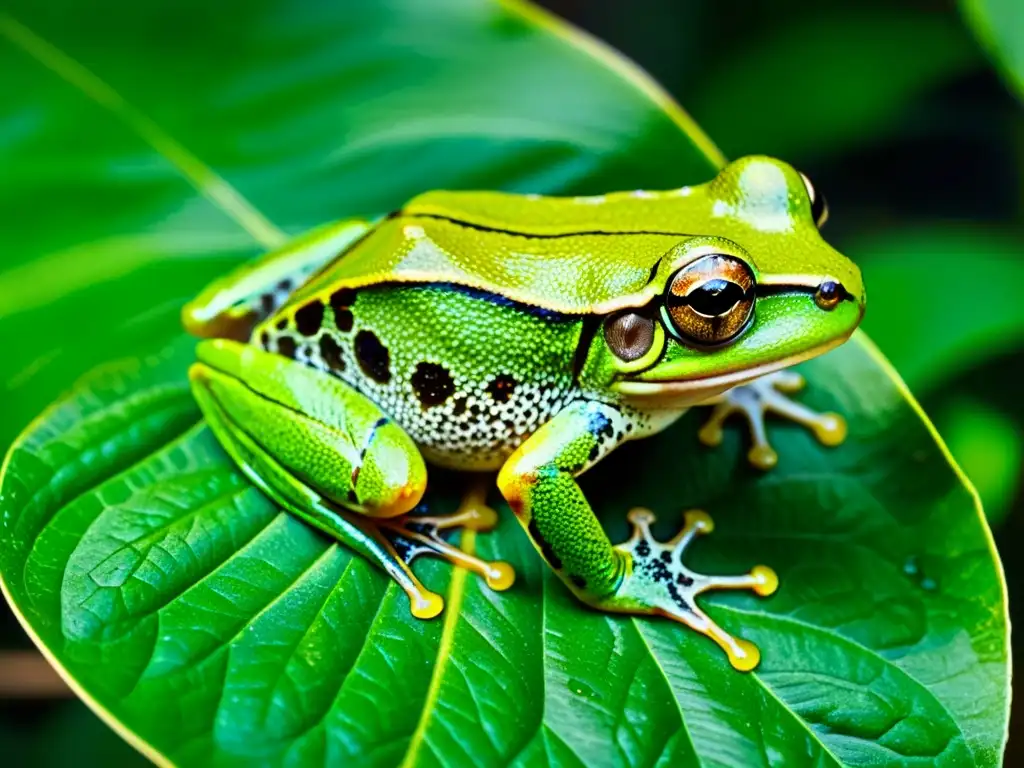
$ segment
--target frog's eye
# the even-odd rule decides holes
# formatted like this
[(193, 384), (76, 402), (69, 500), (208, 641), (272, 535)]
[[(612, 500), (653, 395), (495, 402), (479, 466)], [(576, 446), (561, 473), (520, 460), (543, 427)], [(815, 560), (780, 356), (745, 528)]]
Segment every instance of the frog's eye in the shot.
[(609, 347), (616, 356), (626, 362), (632, 362), (640, 359), (651, 349), (655, 338), (655, 331), (654, 322), (651, 318), (632, 312), (625, 312), (610, 319), (605, 326), (605, 338)]
[(829, 212), (827, 203), (823, 195), (816, 191), (806, 174), (800, 173), (805, 185), (811, 205), (811, 213), (816, 225), (819, 229), (825, 224), (828, 218)]
[(670, 282), (665, 298), (665, 307), (668, 315), (680, 336), (701, 345), (717, 345), (731, 340), (745, 328), (753, 313), (755, 278), (749, 266), (738, 258), (721, 254), (711, 254), (697, 260), (677, 272)]

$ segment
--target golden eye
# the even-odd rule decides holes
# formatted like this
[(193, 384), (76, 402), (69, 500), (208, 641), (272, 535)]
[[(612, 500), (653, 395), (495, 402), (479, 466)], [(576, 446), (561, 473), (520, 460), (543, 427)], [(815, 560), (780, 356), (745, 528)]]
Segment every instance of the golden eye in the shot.
[(708, 346), (725, 343), (738, 335), (747, 325), (753, 313), (755, 279), (750, 267), (738, 258), (721, 254), (710, 254), (699, 259), (677, 272), (670, 282), (665, 298), (665, 308), (676, 330), (684, 339)]
[(651, 349), (655, 336), (654, 322), (651, 318), (631, 312), (625, 312), (610, 319), (605, 326), (605, 339), (612, 352), (623, 361), (630, 362), (640, 359)]
[(826, 222), (829, 215), (829, 211), (827, 203), (824, 197), (821, 193), (816, 191), (808, 177), (801, 172), (800, 175), (804, 182), (811, 206), (811, 214), (816, 226), (820, 229)]

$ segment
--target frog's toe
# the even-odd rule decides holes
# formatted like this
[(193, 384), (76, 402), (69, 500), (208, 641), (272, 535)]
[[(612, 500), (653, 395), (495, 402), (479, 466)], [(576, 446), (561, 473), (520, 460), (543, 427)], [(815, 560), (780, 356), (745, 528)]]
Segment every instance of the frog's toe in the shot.
[(820, 414), (818, 420), (812, 424), (813, 432), (818, 440), (824, 445), (832, 447), (840, 444), (845, 440), (847, 433), (846, 421), (840, 414), (832, 412)]
[(778, 464), (778, 453), (765, 441), (755, 441), (755, 443), (749, 450), (747, 455), (749, 463), (756, 468), (765, 471), (772, 469)]
[(723, 424), (724, 418), (715, 418), (715, 412), (700, 429), (698, 433), (698, 439), (705, 445), (709, 447), (716, 447), (722, 444), (724, 436)]
[(818, 413), (787, 397), (803, 388), (805, 384), (804, 378), (795, 372), (784, 370), (760, 378), (726, 392), (714, 406), (708, 419), (699, 432), (698, 437), (704, 445), (717, 446), (722, 442), (724, 422), (734, 414), (740, 414), (747, 422), (751, 439), (751, 447), (748, 452), (748, 461), (756, 468), (767, 471), (778, 464), (778, 455), (767, 438), (766, 415), (773, 414), (807, 427), (821, 444), (832, 447), (843, 443), (847, 433), (846, 421), (837, 413)]
[(782, 370), (768, 376), (771, 380), (772, 384), (777, 391), (787, 394), (793, 394), (802, 390), (806, 385), (806, 381), (804, 377), (795, 371), (789, 370)]
[(511, 565), (502, 561), (487, 561), (453, 545), (443, 538), (443, 532), (458, 528), (476, 531), (490, 530), (497, 522), (497, 513), (484, 503), (484, 493), (475, 488), (465, 495), (459, 509), (448, 515), (417, 515), (415, 510), (407, 515), (377, 521), (382, 534), (388, 538), (400, 559), (407, 564), (422, 555), (439, 557), (480, 575), (491, 589), (501, 591), (511, 588), (515, 580), (515, 572)]
[(444, 609), (444, 601), (441, 596), (422, 587), (411, 594), (407, 591), (410, 601), (410, 612), (415, 618), (424, 619), (436, 618)]
[(735, 576), (711, 576), (692, 571), (683, 564), (683, 557), (687, 548), (696, 536), (710, 533), (713, 529), (712, 519), (703, 511), (687, 511), (683, 529), (670, 541), (658, 542), (649, 531), (655, 517), (649, 510), (637, 508), (630, 512), (629, 519), (633, 526), (632, 537), (616, 548), (629, 556), (631, 564), (614, 596), (598, 607), (630, 613), (656, 613), (674, 619), (711, 638), (725, 651), (733, 667), (746, 672), (757, 666), (760, 656), (758, 649), (750, 642), (730, 635), (712, 620), (696, 604), (696, 595), (715, 590), (750, 590), (761, 596), (771, 595), (778, 588), (778, 578), (772, 569), (762, 565), (756, 566), (747, 574)]

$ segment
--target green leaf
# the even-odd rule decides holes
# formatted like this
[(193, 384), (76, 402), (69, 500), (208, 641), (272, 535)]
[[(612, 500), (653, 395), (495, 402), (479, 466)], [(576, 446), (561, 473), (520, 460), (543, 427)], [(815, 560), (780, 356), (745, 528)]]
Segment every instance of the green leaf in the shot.
[(1016, 0), (960, 0), (960, 6), (975, 34), (1003, 73), (1005, 77), (1020, 96), (1024, 99), (1024, 7)]
[[(262, 0), (247, 5), (182, 2), (170, 6), (50, 3), (45, 10), (23, 1), (0, 17), (0, 67), (16, 76), (0, 116), (0, 163), (14, 170), (0, 181), (0, 219), (15, 223), (0, 275), (0, 333), (10, 344), (1, 430), (16, 430), (77, 373), (111, 354), (130, 356), (90, 374), (34, 421), (9, 452), (0, 481), (0, 575), (6, 595), (30, 633), (79, 693), (126, 738), (157, 762), (186, 765), (325, 764), (997, 765), (1005, 742), (1009, 659), (1005, 598), (999, 567), (975, 497), (902, 384), (864, 337), (805, 367), (810, 406), (844, 412), (852, 434), (842, 448), (823, 449), (795, 426), (773, 430), (782, 465), (766, 476), (747, 468), (738, 432), (715, 453), (696, 445), (696, 413), (661, 435), (622, 449), (582, 482), (611, 533), (621, 539), (626, 508), (641, 503), (659, 512), (667, 534), (687, 506), (707, 508), (717, 531), (694, 548), (692, 565), (714, 573), (740, 572), (761, 561), (778, 569), (783, 586), (769, 601), (734, 593), (705, 601), (716, 620), (760, 645), (764, 661), (753, 674), (736, 673), (713, 644), (670, 622), (605, 615), (582, 608), (541, 563), (505, 506), (498, 530), (461, 543), (514, 564), (520, 576), (513, 590), (495, 595), (466, 573), (435, 562), (416, 563), (419, 575), (448, 600), (442, 620), (414, 621), (403, 593), (373, 567), (277, 509), (240, 476), (200, 420), (185, 380), (193, 344), (176, 333), (176, 307), (209, 277), (278, 237), (348, 213), (385, 211), (422, 188), (469, 186), (576, 192), (679, 185), (707, 178), (721, 158), (681, 111), (629, 65), (526, 5), (465, 0), (314, 5)], [(429, 502), (440, 511), (457, 503), (457, 478), (434, 475)]]
[[(864, 327), (917, 394), (935, 399), (957, 386), (957, 377), (1018, 348), (1024, 340), (1024, 308), (1013, 285), (1024, 278), (1024, 263), (1020, 258), (1024, 242), (1017, 232), (974, 224), (937, 223), (927, 226), (885, 229), (858, 236), (843, 244), (843, 250), (858, 260), (871, 294)], [(937, 423), (953, 454), (977, 488), (991, 525), (1001, 522), (1014, 499), (1019, 479), (1022, 445), (1018, 431), (1007, 415), (996, 412), (975, 397), (952, 396), (938, 414)], [(994, 376), (973, 384), (975, 395), (992, 394), (1008, 387), (1004, 377)], [(951, 285), (942, 302), (918, 300), (925, 286)], [(983, 296), (963, 279), (964, 264), (970, 264), (975, 275), (983, 276)]]
[[(1019, 234), (988, 226), (949, 223), (913, 228), (881, 230), (853, 238), (842, 244), (844, 252), (858, 260), (871, 297), (863, 325), (914, 391), (921, 394), (941, 388), (954, 376), (1000, 354), (1017, 348), (1024, 339), (1024, 306), (1015, 287), (1024, 281), (1024, 261), (1020, 259), (1024, 241)], [(966, 264), (983, 281), (983, 294), (963, 277)], [(930, 300), (935, 286), (948, 286), (941, 301)]]
[[(808, 158), (867, 144), (899, 125), (898, 116), (918, 96), (976, 67), (979, 59), (968, 35), (949, 16), (930, 9), (833, 5), (788, 23), (776, 25), (741, 45), (727, 47), (716, 59), (704, 80), (685, 89), (694, 116), (729, 155), (761, 153), (790, 158)], [(741, 116), (756, 116), (757, 131), (750, 130), (750, 120)]]

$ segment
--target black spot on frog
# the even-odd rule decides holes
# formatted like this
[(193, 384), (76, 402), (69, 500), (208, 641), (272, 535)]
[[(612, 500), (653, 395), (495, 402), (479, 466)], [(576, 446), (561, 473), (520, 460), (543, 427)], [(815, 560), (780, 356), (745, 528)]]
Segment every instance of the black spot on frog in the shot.
[(391, 376), (390, 367), (390, 355), (388, 350), (372, 331), (362, 330), (355, 336), (355, 354), (360, 367), (364, 374), (375, 381), (384, 384), (390, 381)]
[(345, 362), (342, 356), (342, 349), (331, 335), (323, 334), (319, 341), (320, 355), (325, 364), (331, 369), (337, 371), (343, 371), (345, 368)]
[(303, 335), (308, 337), (316, 334), (319, 330), (322, 323), (324, 311), (324, 305), (318, 300), (309, 303), (303, 306), (296, 311), (294, 316), (297, 330)]
[(448, 370), (439, 364), (428, 362), (419, 362), (411, 378), (411, 385), (417, 397), (425, 408), (430, 407), (444, 403), (455, 391), (454, 381)]
[(487, 391), (495, 402), (503, 403), (508, 402), (515, 390), (516, 386), (516, 381), (512, 376), (505, 374), (500, 374), (493, 379), (487, 386)]

